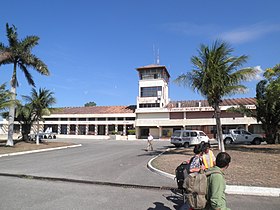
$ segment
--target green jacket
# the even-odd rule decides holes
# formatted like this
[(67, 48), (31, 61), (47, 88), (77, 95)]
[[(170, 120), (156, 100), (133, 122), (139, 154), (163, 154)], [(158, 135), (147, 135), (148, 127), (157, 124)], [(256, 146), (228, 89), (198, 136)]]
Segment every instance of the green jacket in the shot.
[(226, 207), (226, 202), (225, 191), (226, 185), (223, 172), (219, 167), (215, 166), (211, 168), (207, 171), (219, 171), (219, 173), (214, 173), (209, 176), (208, 175), (207, 182), (208, 187), (207, 198), (207, 205), (205, 209), (208, 210), (230, 210), (230, 209)]

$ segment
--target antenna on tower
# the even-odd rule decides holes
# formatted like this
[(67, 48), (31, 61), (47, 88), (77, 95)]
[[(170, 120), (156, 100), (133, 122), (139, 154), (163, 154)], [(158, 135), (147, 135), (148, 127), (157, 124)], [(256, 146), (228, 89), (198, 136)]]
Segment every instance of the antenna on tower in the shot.
[(156, 64), (159, 65), (160, 61), (159, 53), (159, 49), (158, 48), (157, 60)]
[(155, 48), (155, 44), (153, 44), (153, 52), (154, 60), (154, 64), (156, 64), (156, 55)]

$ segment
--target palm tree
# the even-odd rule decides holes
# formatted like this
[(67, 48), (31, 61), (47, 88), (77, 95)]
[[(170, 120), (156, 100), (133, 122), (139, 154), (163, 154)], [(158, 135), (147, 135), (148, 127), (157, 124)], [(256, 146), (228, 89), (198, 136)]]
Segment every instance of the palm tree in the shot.
[(39, 144), (39, 121), (43, 120), (43, 115), (50, 115), (51, 111), (51, 106), (56, 103), (56, 100), (53, 95), (54, 93), (46, 89), (41, 89), (41, 87), (37, 93), (36, 89), (32, 88), (31, 92), (31, 96), (23, 96), (23, 97), (31, 106), (34, 119), (37, 123), (37, 133), (36, 144)]
[[(32, 48), (38, 45), (39, 37), (35, 36), (28, 36), (23, 39), (18, 38), (17, 30), (15, 26), (10, 27), (7, 22), (6, 29), (9, 46), (5, 46), (4, 44), (0, 42), (0, 66), (4, 64), (13, 64), (13, 72), (10, 84), (11, 84), (11, 94), (12, 92), (11, 100), (15, 101), (16, 97), (16, 87), (18, 86), (17, 73), (17, 67), (22, 70), (26, 78), (28, 83), (34, 87), (36, 86), (33, 80), (32, 76), (28, 70), (28, 68), (32, 68), (42, 75), (49, 75), (49, 71), (45, 63), (38, 58), (31, 52)], [(13, 146), (13, 129), (15, 113), (15, 106), (13, 103), (10, 107), (9, 112), (8, 133), (8, 137), (6, 145), (9, 146)]]
[(6, 89), (6, 84), (2, 84), (1, 86), (0, 84), (0, 108), (1, 112), (2, 110), (7, 108), (8, 107), (12, 104), (12, 101), (10, 100), (11, 96), (11, 93), (7, 90)]
[(253, 68), (244, 68), (239, 70), (237, 69), (245, 63), (248, 57), (244, 55), (237, 57), (231, 55), (233, 49), (225, 42), (219, 41), (215, 41), (211, 47), (202, 44), (198, 51), (198, 56), (194, 56), (191, 58), (191, 62), (194, 66), (193, 70), (179, 76), (175, 81), (177, 84), (185, 86), (190, 86), (194, 90), (198, 91), (202, 96), (206, 98), (209, 104), (214, 110), (215, 117), (216, 121), (218, 142), (219, 142), (219, 149), (225, 152), (224, 143), (222, 140), (222, 127), (220, 117), (221, 112), (220, 105), (223, 97), (236, 93), (244, 92), (247, 88), (239, 83), (248, 79), (249, 79), (257, 73), (257, 70)]

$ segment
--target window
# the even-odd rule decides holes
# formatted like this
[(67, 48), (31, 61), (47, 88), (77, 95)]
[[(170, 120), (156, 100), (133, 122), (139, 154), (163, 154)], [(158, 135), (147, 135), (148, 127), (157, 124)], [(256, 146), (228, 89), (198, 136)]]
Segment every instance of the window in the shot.
[(234, 130), (233, 133), (236, 134), (241, 134), (240, 130)]
[(200, 136), (205, 136), (207, 135), (203, 132), (199, 132)]
[(141, 97), (158, 97), (158, 91), (162, 92), (160, 91), (162, 91), (162, 87), (160, 86), (157, 86), (153, 87), (141, 87)]
[(183, 137), (189, 137), (190, 133), (188, 132), (183, 132)]
[(76, 118), (70, 118), (70, 121), (76, 121)]
[(68, 121), (68, 118), (61, 118), (60, 121)]
[(108, 118), (108, 121), (115, 121), (117, 119), (115, 118)]
[(126, 120), (129, 121), (134, 121), (136, 119), (133, 117), (127, 117)]
[(86, 118), (78, 118), (79, 121), (86, 121)]
[(197, 133), (195, 132), (191, 132), (191, 137), (197, 137)]
[(182, 112), (170, 112), (170, 119), (184, 119), (184, 113)]
[(58, 118), (45, 118), (45, 121), (58, 121)]
[(97, 118), (97, 121), (106, 121), (106, 118)]
[(95, 118), (88, 118), (89, 121), (95, 121)]
[(158, 103), (151, 103), (147, 104), (139, 104), (139, 107), (142, 108), (147, 108), (160, 107), (160, 104)]
[(67, 125), (63, 124), (62, 123), (61, 128), (60, 134), (67, 134)]
[(246, 135), (250, 135), (252, 134), (248, 132), (244, 130), (244, 131), (241, 132)]

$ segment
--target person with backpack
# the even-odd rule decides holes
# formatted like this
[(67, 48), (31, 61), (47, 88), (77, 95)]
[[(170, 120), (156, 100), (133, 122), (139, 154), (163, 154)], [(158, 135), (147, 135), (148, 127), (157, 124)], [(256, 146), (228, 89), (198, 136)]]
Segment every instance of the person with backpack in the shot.
[(205, 169), (211, 168), (211, 167), (215, 166), (216, 162), (215, 164), (216, 159), (214, 153), (213, 155), (213, 151), (210, 148), (210, 143), (204, 143), (202, 147), (202, 153), (203, 151), (202, 160), (203, 164), (205, 167)]
[(202, 144), (198, 144), (197, 146), (196, 144), (193, 150), (194, 154), (195, 154), (192, 159), (191, 157), (190, 163), (190, 167), (189, 172), (192, 173), (198, 172), (202, 169), (204, 170), (205, 168), (202, 161), (201, 157), (202, 153)]
[(202, 169), (198, 172), (194, 173), (190, 173), (185, 179), (183, 185), (184, 190), (185, 188), (185, 196), (187, 203), (191, 210), (195, 209), (216, 210), (230, 210), (226, 207), (225, 190), (225, 186), (226, 186), (223, 172), (229, 165), (231, 158), (227, 153), (222, 152), (217, 155), (216, 161), (216, 166), (213, 167), (207, 170), (206, 171)]
[(207, 201), (206, 207), (203, 209), (208, 210), (230, 210), (230, 209), (226, 207), (226, 199), (225, 192), (226, 184), (224, 176), (224, 172), (229, 166), (230, 161), (231, 163), (231, 158), (229, 154), (225, 152), (221, 152), (217, 155), (216, 160), (216, 166), (213, 167), (206, 171), (206, 173), (210, 174), (207, 178), (207, 193), (206, 197)]

